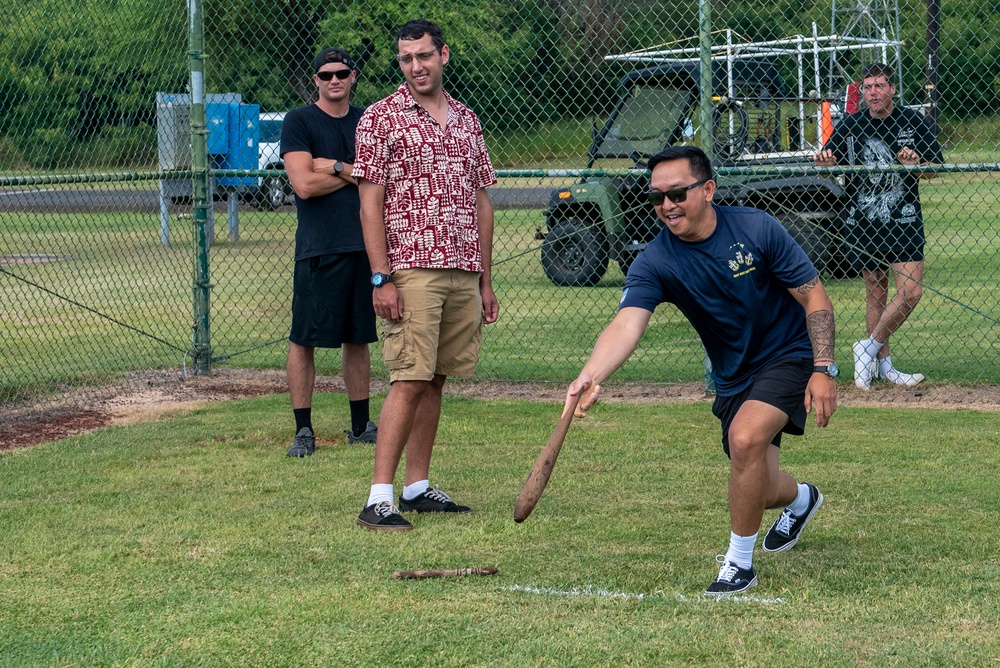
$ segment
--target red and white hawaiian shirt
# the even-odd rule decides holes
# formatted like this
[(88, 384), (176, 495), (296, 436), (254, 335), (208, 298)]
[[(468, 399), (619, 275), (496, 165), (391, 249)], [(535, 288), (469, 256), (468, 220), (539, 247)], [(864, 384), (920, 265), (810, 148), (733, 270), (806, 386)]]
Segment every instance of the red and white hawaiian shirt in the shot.
[(384, 219), (391, 272), (407, 268), (458, 269), (475, 272), (482, 272), (482, 261), (477, 222), (476, 191), (498, 182), (487, 152), (480, 122), (471, 110), (445, 93), (448, 103), (448, 125), (444, 129), (415, 101), (405, 82), (395, 93), (367, 108), (359, 122), (356, 133), (356, 155), (352, 175), (385, 186)]

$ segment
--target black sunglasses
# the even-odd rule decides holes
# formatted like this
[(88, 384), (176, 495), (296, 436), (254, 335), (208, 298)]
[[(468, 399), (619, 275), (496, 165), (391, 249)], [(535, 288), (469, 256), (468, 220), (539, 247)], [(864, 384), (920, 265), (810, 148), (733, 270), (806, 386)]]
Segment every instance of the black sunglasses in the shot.
[(647, 192), (650, 203), (656, 206), (660, 206), (664, 203), (665, 199), (669, 199), (672, 203), (681, 203), (687, 200), (687, 191), (693, 189), (706, 183), (710, 179), (706, 179), (684, 187), (670, 189), (664, 192), (651, 190)]
[(344, 80), (348, 78), (352, 72), (351, 68), (342, 70), (332, 71), (325, 71), (317, 72), (316, 75), (321, 81), (329, 82), (335, 77), (339, 80)]

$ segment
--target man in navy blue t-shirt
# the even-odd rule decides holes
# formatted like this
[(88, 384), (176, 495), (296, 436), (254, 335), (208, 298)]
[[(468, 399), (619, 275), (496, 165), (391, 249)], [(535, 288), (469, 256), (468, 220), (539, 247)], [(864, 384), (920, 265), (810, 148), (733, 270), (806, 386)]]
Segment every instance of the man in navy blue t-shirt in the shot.
[(601, 382), (619, 368), (636, 348), (657, 305), (669, 301), (677, 306), (697, 330), (712, 363), (717, 394), (712, 411), (722, 422), (722, 444), (731, 461), (729, 492), (731, 535), (727, 555), (718, 557), (722, 569), (705, 593), (717, 596), (742, 592), (758, 583), (751, 559), (765, 508), (785, 508), (762, 542), (766, 552), (790, 550), (824, 498), (811, 483), (800, 483), (779, 468), (781, 433), (802, 435), (807, 414), (815, 407), (818, 426), (825, 427), (836, 408), (836, 366), (833, 359), (835, 332), (832, 304), (807, 256), (773, 217), (753, 208), (713, 206), (712, 201), (716, 186), (708, 157), (697, 147), (670, 147), (648, 161), (652, 172), (650, 199), (666, 227), (631, 264), (617, 316), (602, 333), (578, 378), (568, 388), (567, 399), (582, 392), (577, 417), (598, 401)]

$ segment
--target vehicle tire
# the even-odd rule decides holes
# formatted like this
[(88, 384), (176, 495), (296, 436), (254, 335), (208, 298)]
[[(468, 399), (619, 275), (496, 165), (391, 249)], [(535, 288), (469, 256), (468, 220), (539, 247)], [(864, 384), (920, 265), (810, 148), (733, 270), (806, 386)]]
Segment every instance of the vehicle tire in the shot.
[(743, 106), (735, 103), (728, 103), (716, 106), (713, 112), (714, 151), (717, 159), (721, 161), (733, 161), (739, 158), (743, 152), (749, 133), (750, 122), (748, 113)]
[(586, 223), (577, 218), (557, 223), (547, 234), (541, 246), (541, 261), (547, 277), (555, 284), (561, 286), (594, 286), (607, 272), (609, 258), (607, 236), (603, 229), (595, 225)]
[(830, 264), (831, 256), (828, 237), (817, 219), (813, 216), (806, 216), (793, 212), (786, 212), (776, 215), (777, 219), (806, 253), (818, 273), (825, 274)]
[(264, 183), (262, 187), (262, 200), (266, 207), (271, 210), (277, 210), (286, 203), (290, 188), (288, 182), (284, 177), (278, 176), (269, 176), (264, 178)]

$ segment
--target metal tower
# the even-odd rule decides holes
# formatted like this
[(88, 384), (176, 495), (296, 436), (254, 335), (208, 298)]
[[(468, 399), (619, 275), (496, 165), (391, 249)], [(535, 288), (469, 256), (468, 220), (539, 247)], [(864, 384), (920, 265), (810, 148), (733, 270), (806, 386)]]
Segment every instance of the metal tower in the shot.
[[(883, 57), (885, 62), (896, 69), (898, 103), (903, 104), (902, 67), (902, 40), (900, 28), (898, 0), (832, 0), (831, 33), (840, 37), (847, 42), (884, 42)], [(830, 62), (829, 80), (830, 90), (844, 90), (847, 83), (857, 80), (860, 68), (869, 63), (875, 52), (868, 50), (855, 51), (832, 55)]]

